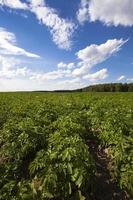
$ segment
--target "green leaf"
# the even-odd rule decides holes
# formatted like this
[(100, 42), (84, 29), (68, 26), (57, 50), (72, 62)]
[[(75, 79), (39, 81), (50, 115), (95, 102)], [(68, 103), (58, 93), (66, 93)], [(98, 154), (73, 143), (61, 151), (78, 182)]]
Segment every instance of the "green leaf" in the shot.
[(70, 174), (72, 174), (72, 164), (68, 163), (67, 166), (69, 175)]
[(82, 185), (83, 176), (81, 174), (76, 182), (76, 184), (80, 189), (81, 183)]

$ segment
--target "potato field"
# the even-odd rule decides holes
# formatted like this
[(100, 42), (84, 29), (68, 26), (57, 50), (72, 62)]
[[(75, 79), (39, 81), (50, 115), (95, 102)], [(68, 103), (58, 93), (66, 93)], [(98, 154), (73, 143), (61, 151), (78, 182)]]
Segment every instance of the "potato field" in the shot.
[(17, 93), (0, 93), (0, 200), (92, 200), (127, 200), (132, 199), (133, 191), (133, 93), (95, 93), (79, 92), (67, 93), (19, 92)]

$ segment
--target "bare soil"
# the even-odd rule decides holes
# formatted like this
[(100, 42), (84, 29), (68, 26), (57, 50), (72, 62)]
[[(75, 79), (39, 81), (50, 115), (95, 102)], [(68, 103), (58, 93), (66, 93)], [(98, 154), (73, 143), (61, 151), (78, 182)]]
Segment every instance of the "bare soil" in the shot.
[(117, 182), (113, 180), (112, 179), (109, 172), (108, 167), (111, 161), (107, 154), (105, 153), (105, 149), (101, 149), (98, 144), (98, 143), (95, 139), (91, 139), (87, 141), (87, 144), (89, 148), (90, 153), (92, 154), (95, 160), (96, 166), (96, 187), (93, 195), (92, 196), (92, 200), (133, 200), (127, 193), (126, 191), (121, 190)]

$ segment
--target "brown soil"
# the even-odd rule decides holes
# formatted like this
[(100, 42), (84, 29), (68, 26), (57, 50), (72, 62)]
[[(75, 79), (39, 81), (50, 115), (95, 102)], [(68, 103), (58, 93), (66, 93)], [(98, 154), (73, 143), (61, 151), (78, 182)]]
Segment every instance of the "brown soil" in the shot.
[(120, 189), (117, 182), (113, 181), (109, 173), (108, 167), (111, 160), (110, 159), (107, 154), (106, 154), (104, 149), (100, 149), (98, 144), (95, 139), (92, 139), (87, 141), (87, 144), (89, 148), (90, 153), (92, 154), (95, 160), (96, 164), (96, 186), (94, 194), (92, 196), (92, 200), (132, 200), (132, 198), (124, 191)]

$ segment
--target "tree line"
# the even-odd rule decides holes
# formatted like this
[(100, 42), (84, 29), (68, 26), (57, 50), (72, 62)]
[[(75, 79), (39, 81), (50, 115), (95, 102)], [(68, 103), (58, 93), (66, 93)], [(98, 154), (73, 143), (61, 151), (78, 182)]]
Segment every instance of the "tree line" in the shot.
[(110, 83), (106, 84), (102, 84), (92, 85), (78, 90), (78, 91), (87, 92), (133, 92), (133, 83)]

